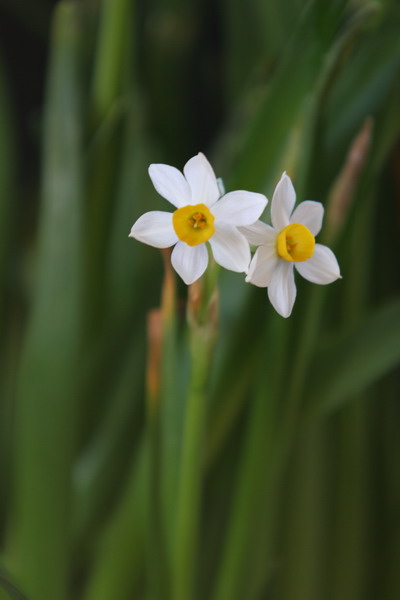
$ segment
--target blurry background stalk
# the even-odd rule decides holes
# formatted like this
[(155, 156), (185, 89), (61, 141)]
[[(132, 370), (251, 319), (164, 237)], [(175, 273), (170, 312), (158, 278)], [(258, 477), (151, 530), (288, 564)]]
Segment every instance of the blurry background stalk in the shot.
[[(12, 2), (0, 1), (0, 599), (26, 594), (30, 600), (206, 600), (397, 600), (400, 584), (399, 473), (400, 281), (398, 261), (400, 218), (400, 77), (400, 9), (396, 1), (294, 0), (189, 0), (105, 0)], [(229, 189), (247, 189), (271, 195), (283, 169), (293, 178), (299, 201), (310, 198), (325, 203), (327, 217), (319, 240), (331, 244), (340, 262), (343, 280), (325, 288), (298, 281), (298, 295), (292, 316), (286, 321), (273, 312), (265, 291), (246, 285), (241, 274), (210, 270), (204, 289), (210, 295), (218, 276), (219, 317), (185, 321), (186, 288), (175, 278), (167, 256), (127, 238), (132, 222), (146, 210), (169, 210), (153, 188), (146, 172), (150, 162), (163, 162), (180, 167), (199, 150), (206, 153)]]

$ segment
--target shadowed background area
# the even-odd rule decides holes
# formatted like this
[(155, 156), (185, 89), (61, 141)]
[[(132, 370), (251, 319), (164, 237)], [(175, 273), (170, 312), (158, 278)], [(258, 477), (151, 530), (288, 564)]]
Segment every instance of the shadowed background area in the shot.
[[(400, 229), (400, 10), (397, 0), (135, 0), (0, 1), (0, 599), (63, 600), (397, 600), (400, 583), (400, 435), (400, 274), (398, 252)], [(298, 202), (309, 198), (325, 204), (325, 221), (318, 240), (334, 249), (344, 278), (327, 287), (297, 279), (298, 295), (291, 318), (283, 320), (270, 305), (266, 290), (245, 284), (243, 274), (219, 271), (219, 324), (212, 315), (212, 361), (190, 337), (185, 315), (187, 288), (164, 268), (162, 253), (127, 237), (133, 222), (146, 211), (171, 209), (153, 188), (147, 170), (150, 163), (167, 163), (180, 169), (199, 150), (205, 153), (227, 189), (257, 190), (270, 198), (284, 169), (294, 181)], [(185, 471), (185, 423), (198, 365), (204, 360), (206, 375), (201, 433), (194, 469)], [(197, 490), (188, 522), (183, 526), (178, 501), (185, 488)]]

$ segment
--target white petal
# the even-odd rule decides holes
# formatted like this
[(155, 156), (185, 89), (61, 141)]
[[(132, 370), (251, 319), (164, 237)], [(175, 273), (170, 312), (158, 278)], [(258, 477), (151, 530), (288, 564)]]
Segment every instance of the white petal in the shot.
[(251, 225), (243, 227), (238, 228), (241, 233), (246, 237), (250, 244), (259, 246), (265, 244), (276, 244), (276, 239), (277, 235), (274, 229), (270, 226), (261, 221), (257, 221)]
[(214, 235), (209, 239), (215, 261), (223, 267), (236, 272), (247, 272), (251, 257), (249, 245), (244, 236), (236, 229), (232, 227), (225, 227), (217, 226)]
[(266, 287), (270, 284), (272, 276), (280, 258), (277, 256), (275, 245), (270, 245), (266, 246), (260, 246), (254, 255), (250, 265), (248, 274), (245, 281), (248, 282), (259, 287)]
[(164, 198), (166, 199), (178, 208), (185, 206), (191, 203), (191, 193), (188, 183), (182, 173), (174, 167), (163, 164), (151, 164), (149, 168), (149, 175), (157, 192)]
[(225, 194), (213, 207), (212, 212), (217, 222), (219, 221), (223, 224), (238, 226), (245, 226), (254, 223), (261, 215), (268, 201), (266, 197), (262, 194), (244, 191), (236, 191)]
[(336, 258), (332, 251), (327, 247), (316, 243), (313, 255), (311, 258), (306, 261), (295, 263), (295, 266), (299, 273), (306, 279), (314, 283), (321, 284), (329, 284), (341, 277), (340, 273), (340, 269)]
[(202, 203), (208, 206), (212, 206), (218, 199), (220, 194), (216, 178), (213, 170), (210, 164), (206, 158), (202, 153), (200, 153), (189, 160), (184, 167), (184, 174), (191, 190), (191, 200), (190, 204), (195, 204)]
[(171, 257), (171, 261), (174, 268), (186, 284), (189, 285), (201, 277), (207, 267), (208, 261), (208, 254), (206, 244), (202, 244), (192, 247), (183, 242), (178, 242), (173, 251)]
[(322, 226), (324, 212), (324, 208), (321, 203), (313, 201), (304, 201), (297, 206), (290, 219), (290, 223), (297, 223), (305, 225), (315, 237), (318, 234)]
[(275, 189), (271, 204), (271, 219), (273, 227), (278, 231), (280, 231), (290, 223), (290, 216), (294, 207), (296, 199), (296, 196), (294, 188), (290, 178), (284, 172), (281, 178)]
[(172, 220), (172, 213), (169, 213), (161, 211), (152, 211), (144, 214), (137, 220), (131, 229), (129, 236), (138, 240), (139, 241), (157, 248), (166, 248), (171, 246), (177, 242), (178, 238), (173, 227)]
[(293, 263), (287, 262), (283, 260), (279, 260), (272, 277), (268, 290), (268, 294), (270, 301), (275, 309), (281, 316), (286, 318), (290, 316), (296, 296), (296, 288), (294, 280), (294, 274)]

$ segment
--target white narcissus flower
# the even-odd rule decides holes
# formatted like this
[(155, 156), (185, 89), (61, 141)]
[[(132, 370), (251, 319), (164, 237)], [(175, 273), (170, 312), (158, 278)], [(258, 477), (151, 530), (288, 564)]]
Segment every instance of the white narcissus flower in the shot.
[(246, 238), (236, 227), (253, 224), (261, 215), (268, 201), (263, 194), (244, 191), (229, 192), (221, 197), (220, 189), (211, 165), (203, 154), (200, 153), (187, 162), (182, 173), (172, 166), (161, 164), (152, 164), (149, 168), (149, 175), (158, 193), (177, 208), (174, 212), (153, 211), (144, 214), (134, 223), (129, 236), (157, 248), (164, 248), (175, 246), (172, 252), (171, 261), (174, 268), (186, 284), (190, 284), (197, 280), (206, 270), (208, 262), (208, 253), (206, 243), (209, 242), (215, 261), (224, 268), (237, 272), (247, 272), (251, 258), (249, 244)]
[(276, 188), (271, 203), (271, 215), (272, 227), (260, 221), (249, 227), (240, 228), (251, 244), (259, 246), (252, 259), (247, 276), (246, 281), (260, 287), (268, 287), (268, 296), (275, 310), (285, 318), (290, 316), (296, 296), (296, 288), (294, 274), (294, 268), (306, 279), (316, 284), (329, 284), (341, 277), (339, 265), (332, 251), (326, 246), (315, 243), (315, 237), (321, 229), (324, 210), (322, 204), (312, 201), (304, 201), (293, 211), (296, 199), (295, 190), (289, 177), (284, 172)]

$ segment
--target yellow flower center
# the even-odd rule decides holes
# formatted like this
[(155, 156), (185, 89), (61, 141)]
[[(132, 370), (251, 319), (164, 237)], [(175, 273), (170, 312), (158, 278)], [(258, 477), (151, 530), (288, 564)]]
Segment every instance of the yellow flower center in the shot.
[(180, 240), (191, 246), (195, 246), (205, 242), (212, 236), (215, 231), (214, 222), (214, 217), (208, 208), (203, 204), (190, 205), (177, 209), (173, 214), (173, 226), (176, 233)]
[(315, 244), (315, 238), (309, 229), (305, 225), (294, 223), (285, 227), (278, 236), (277, 241), (277, 252), (280, 257), (287, 261), (294, 262), (298, 262), (305, 261), (313, 255)]

